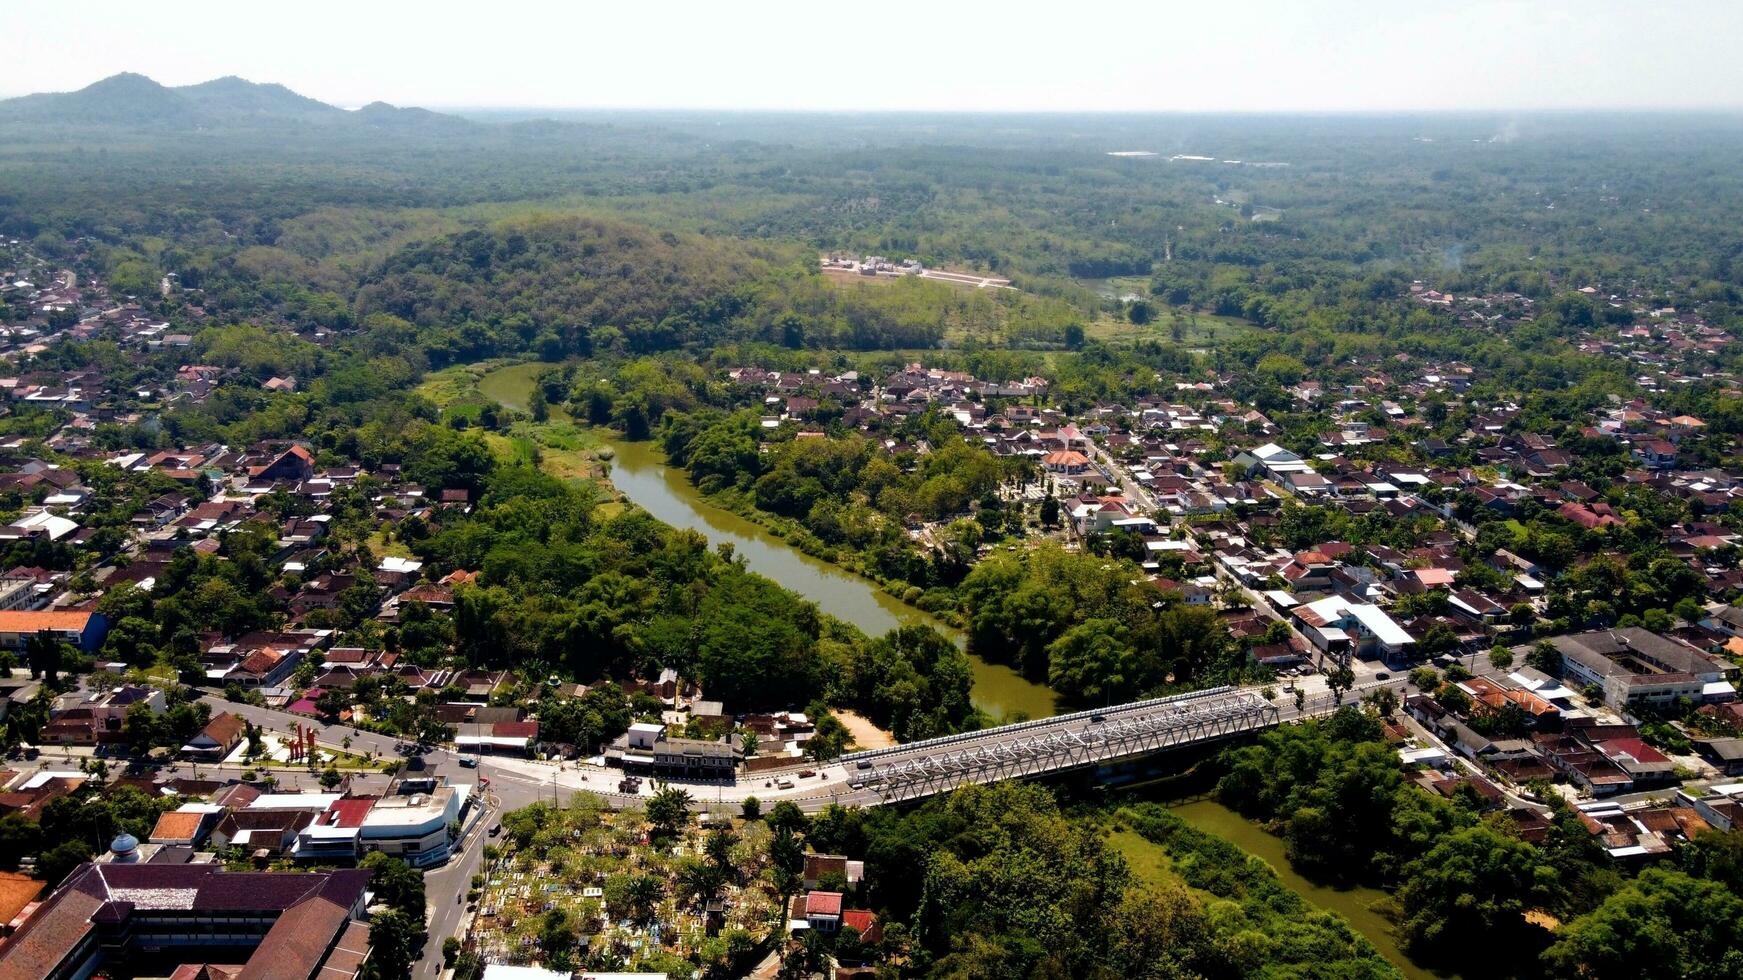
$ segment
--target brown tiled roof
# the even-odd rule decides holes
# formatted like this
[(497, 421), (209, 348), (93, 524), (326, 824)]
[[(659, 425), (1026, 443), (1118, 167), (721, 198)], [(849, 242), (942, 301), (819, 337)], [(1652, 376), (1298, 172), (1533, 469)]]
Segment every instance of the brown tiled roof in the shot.
[(161, 843), (186, 840), (191, 841), (198, 838), (205, 814), (201, 812), (172, 811), (161, 814), (150, 835), (150, 840)]
[(212, 718), (202, 730), (202, 734), (206, 735), (221, 745), (231, 745), (240, 737), (245, 729), (245, 720), (229, 712), (223, 712)]
[(348, 924), (314, 980), (355, 980), (369, 954), (370, 926), (364, 922), (353, 921)]
[(268, 674), (287, 656), (284, 652), (269, 647), (265, 647), (252, 653), (241, 662), (240, 669), (245, 672), (256, 674)]
[(21, 928), (4, 947), (0, 947), (0, 974), (9, 977), (45, 977), (51, 974), (63, 958), (92, 928), (91, 918), (107, 901), (106, 892), (99, 890), (88, 890), (70, 879)]
[(33, 633), (40, 630), (84, 631), (92, 614), (90, 610), (76, 611), (42, 610), (0, 610), (0, 632)]
[(349, 910), (360, 898), (371, 874), (364, 870), (345, 870), (322, 873), (294, 872), (230, 872), (212, 864), (85, 864), (74, 870), (7, 946), (0, 947), (0, 978), (49, 976), (64, 957), (91, 929), (94, 922), (120, 922), (137, 910), (171, 909), (183, 912), (206, 910), (228, 913), (281, 913), (239, 976), (253, 980), (304, 980), (313, 975), (349, 917)]
[(0, 924), (8, 923), (20, 913), (46, 887), (46, 883), (35, 879), (28, 875), (15, 872), (0, 872)]
[(324, 897), (314, 897), (300, 902), (285, 910), (245, 965), (237, 980), (307, 980), (324, 957), (335, 937), (349, 917), (348, 908)]

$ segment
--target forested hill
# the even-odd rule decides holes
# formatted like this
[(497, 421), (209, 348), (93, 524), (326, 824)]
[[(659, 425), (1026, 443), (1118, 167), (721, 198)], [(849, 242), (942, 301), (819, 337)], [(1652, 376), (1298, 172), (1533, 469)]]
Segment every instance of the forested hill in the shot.
[(356, 297), (359, 313), (389, 312), (425, 328), (447, 330), (452, 336), (451, 358), (465, 360), (530, 346), (554, 357), (622, 343), (643, 351), (674, 346), (677, 337), (727, 322), (749, 302), (747, 285), (781, 266), (795, 267), (802, 259), (799, 250), (764, 244), (662, 233), (611, 220), (567, 217), (515, 221), (417, 243), (388, 256), (364, 281)]
[[(363, 272), (356, 286), (334, 281), (334, 299), (353, 308), (358, 319), (387, 313), (418, 326), (418, 339), (434, 366), (530, 351), (548, 360), (617, 352), (648, 353), (682, 347), (706, 349), (726, 342), (762, 342), (790, 347), (878, 349), (937, 347), (949, 331), (995, 333), (1054, 343), (1082, 313), (1061, 303), (1009, 293), (997, 296), (914, 279), (873, 287), (837, 288), (815, 275), (815, 253), (800, 245), (659, 231), (603, 217), (542, 216), (503, 222), (406, 244)], [(253, 293), (294, 293), (287, 271), (305, 267), (277, 250), (258, 249), (247, 271), (234, 264), (229, 271), (254, 276)], [(303, 314), (287, 306), (286, 317), (297, 320)]]

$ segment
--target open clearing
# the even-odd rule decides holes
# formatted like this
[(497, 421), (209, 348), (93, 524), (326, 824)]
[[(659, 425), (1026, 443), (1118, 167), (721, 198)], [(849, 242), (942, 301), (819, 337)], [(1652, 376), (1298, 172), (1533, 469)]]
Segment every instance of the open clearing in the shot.
[(878, 727), (868, 719), (856, 713), (838, 708), (835, 712), (837, 717), (849, 731), (858, 750), (866, 750), (886, 748), (898, 744), (892, 734)]

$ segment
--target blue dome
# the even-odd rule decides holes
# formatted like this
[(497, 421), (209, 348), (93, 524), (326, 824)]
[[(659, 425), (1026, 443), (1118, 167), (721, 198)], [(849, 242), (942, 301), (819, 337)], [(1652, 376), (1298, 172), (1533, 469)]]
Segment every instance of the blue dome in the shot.
[(139, 842), (135, 837), (128, 833), (122, 832), (111, 841), (111, 851), (117, 855), (131, 854), (137, 850)]

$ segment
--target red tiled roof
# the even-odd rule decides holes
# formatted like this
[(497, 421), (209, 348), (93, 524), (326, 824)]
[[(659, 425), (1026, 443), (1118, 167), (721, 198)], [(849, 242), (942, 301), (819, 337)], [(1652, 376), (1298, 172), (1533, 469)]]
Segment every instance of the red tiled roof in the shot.
[(806, 896), (806, 915), (839, 916), (842, 911), (843, 895), (838, 892), (811, 891)]
[(332, 820), (324, 815), (321, 822), (324, 826), (353, 827), (361, 826), (367, 814), (372, 808), (376, 800), (369, 797), (345, 798), (334, 801), (329, 807), (326, 813), (332, 815)]
[(1618, 738), (1602, 741), (1595, 746), (1605, 755), (1612, 758), (1618, 755), (1624, 754), (1641, 763), (1655, 763), (1672, 761), (1666, 756), (1639, 738)]

